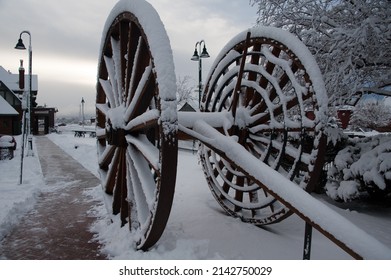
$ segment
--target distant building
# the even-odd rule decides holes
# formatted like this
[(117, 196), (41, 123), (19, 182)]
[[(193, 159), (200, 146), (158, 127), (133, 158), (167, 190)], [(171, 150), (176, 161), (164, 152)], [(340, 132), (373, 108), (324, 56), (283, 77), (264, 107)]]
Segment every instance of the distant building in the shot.
[[(29, 85), (30, 80), (29, 75), (25, 75), (23, 65), (23, 61), (21, 61), (18, 74), (13, 74), (0, 66), (0, 133), (5, 134), (16, 135), (21, 134), (22, 130), (23, 107), (28, 107), (22, 104), (23, 96), (25, 92), (30, 90)], [(31, 120), (30, 124), (32, 133), (35, 134), (46, 134), (50, 132), (50, 128), (54, 128), (55, 113), (57, 112), (57, 108), (38, 107), (35, 101), (38, 93), (38, 79), (37, 75), (32, 75), (31, 84), (31, 112), (30, 116)]]
[(55, 127), (55, 114), (58, 110), (55, 108), (41, 107), (37, 107), (35, 108), (34, 109), (34, 114), (32, 130), (34, 135), (43, 134), (47, 134), (51, 132), (49, 131)]
[(181, 111), (186, 112), (184, 111), (191, 112), (195, 112), (199, 110), (197, 105), (191, 100), (190, 99), (188, 100), (184, 100), (178, 103), (177, 107), (178, 111)]
[[(25, 75), (22, 61), (21, 60), (21, 65), (19, 69), (19, 73), (17, 74), (13, 74), (10, 72), (6, 70), (1, 66), (0, 67), (0, 81), (7, 86), (9, 90), (11, 90), (21, 101), (24, 91), (29, 91), (29, 75)], [(37, 75), (32, 75), (32, 94), (33, 96), (37, 96), (38, 90), (38, 79)], [(20, 77), (24, 77), (24, 79), (22, 78)]]
[(23, 113), (22, 112), (22, 105), (21, 98), (11, 89), (15, 87), (10, 76), (12, 74), (8, 72), (2, 67), (0, 65), (0, 95), (1, 99), (0, 114), (0, 133), (4, 134), (8, 134), (15, 135), (21, 134), (21, 126)]

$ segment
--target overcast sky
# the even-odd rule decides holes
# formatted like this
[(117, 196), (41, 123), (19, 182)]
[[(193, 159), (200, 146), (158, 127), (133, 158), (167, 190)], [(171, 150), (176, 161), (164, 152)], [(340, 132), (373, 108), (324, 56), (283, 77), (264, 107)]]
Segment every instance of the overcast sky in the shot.
[[(65, 1), (43, 0), (0, 0), (0, 65), (13, 73), (18, 74), (19, 60), (24, 58), (24, 66), (28, 74), (28, 52), (14, 49), (20, 34), (24, 29), (30, 31), (32, 40), (33, 60), (33, 73), (38, 75), (39, 92), (37, 100), (39, 104), (59, 108), (59, 116), (72, 112), (79, 113), (81, 97), (85, 100), (85, 110), (88, 115), (94, 116), (96, 74), (99, 48), (104, 24), (109, 13), (118, 0), (69, 0)], [(211, 58), (203, 59), (203, 78), (205, 78), (214, 59), (222, 47), (236, 34), (254, 25), (256, 18), (256, 8), (251, 6), (248, 0), (148, 0), (159, 13), (168, 33), (173, 51), (177, 77), (191, 76), (195, 85), (198, 79), (198, 63), (190, 60), (196, 42), (204, 39)], [(27, 48), (29, 43), (29, 35), (23, 34), (22, 38)]]

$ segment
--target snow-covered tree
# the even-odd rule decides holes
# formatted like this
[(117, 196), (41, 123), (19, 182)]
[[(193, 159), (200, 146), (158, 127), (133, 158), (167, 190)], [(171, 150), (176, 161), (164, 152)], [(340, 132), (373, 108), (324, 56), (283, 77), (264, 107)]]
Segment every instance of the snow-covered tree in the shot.
[(295, 34), (308, 46), (314, 55), (323, 73), (331, 104), (341, 101), (365, 87), (379, 88), (391, 81), (391, 5), (389, 0), (250, 0), (251, 4), (258, 8), (258, 24), (281, 27)]
[(191, 85), (191, 78), (190, 76), (186, 76), (182, 78), (179, 76), (177, 79), (177, 99), (178, 103), (184, 103), (192, 100), (196, 100), (196, 98), (191, 94), (193, 93), (195, 88), (194, 85)]
[(385, 104), (381, 100), (376, 102), (362, 102), (356, 105), (352, 115), (351, 124), (358, 127), (369, 128), (376, 130), (376, 129), (387, 126), (391, 123), (391, 108)]

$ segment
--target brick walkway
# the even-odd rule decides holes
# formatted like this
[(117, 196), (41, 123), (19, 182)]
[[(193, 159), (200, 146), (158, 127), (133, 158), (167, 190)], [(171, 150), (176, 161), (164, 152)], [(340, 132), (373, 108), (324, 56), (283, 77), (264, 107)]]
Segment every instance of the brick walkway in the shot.
[(17, 260), (19, 259), (32, 260), (83, 260), (106, 259), (99, 252), (99, 244), (92, 241), (93, 235), (88, 229), (95, 218), (88, 214), (94, 202), (91, 198), (84, 194), (85, 190), (95, 187), (101, 183), (97, 178), (62, 150), (45, 136), (34, 137), (46, 184), (53, 190), (44, 193), (40, 196), (34, 209), (25, 215), (19, 223), (2, 242), (0, 246), (0, 254), (1, 258)]

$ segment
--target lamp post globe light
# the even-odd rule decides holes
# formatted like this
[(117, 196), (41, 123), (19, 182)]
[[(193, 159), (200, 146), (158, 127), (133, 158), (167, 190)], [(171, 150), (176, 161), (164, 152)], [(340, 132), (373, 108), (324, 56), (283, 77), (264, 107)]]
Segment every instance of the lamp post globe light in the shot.
[(32, 54), (31, 37), (31, 33), (28, 31), (22, 31), (15, 47), (15, 49), (21, 50), (25, 50), (26, 48), (23, 42), (22, 37), (23, 34), (28, 34), (29, 36), (29, 50), (28, 48), (29, 54), (29, 90), (26, 97), (27, 103), (27, 120), (28, 118), (27, 127), (27, 131), (30, 136), (31, 132), (31, 127), (32, 129), (31, 122), (31, 108), (32, 88)]
[[(199, 83), (198, 88), (199, 108), (200, 110), (201, 104), (202, 82), (202, 59), (205, 58), (209, 58), (210, 56), (207, 51), (205, 42), (206, 41), (202, 40), (197, 42), (196, 41), (194, 53), (192, 57), (191, 58), (192, 61), (198, 61), (199, 63)], [(198, 46), (198, 51), (197, 49)], [(202, 52), (201, 50), (202, 47)]]

